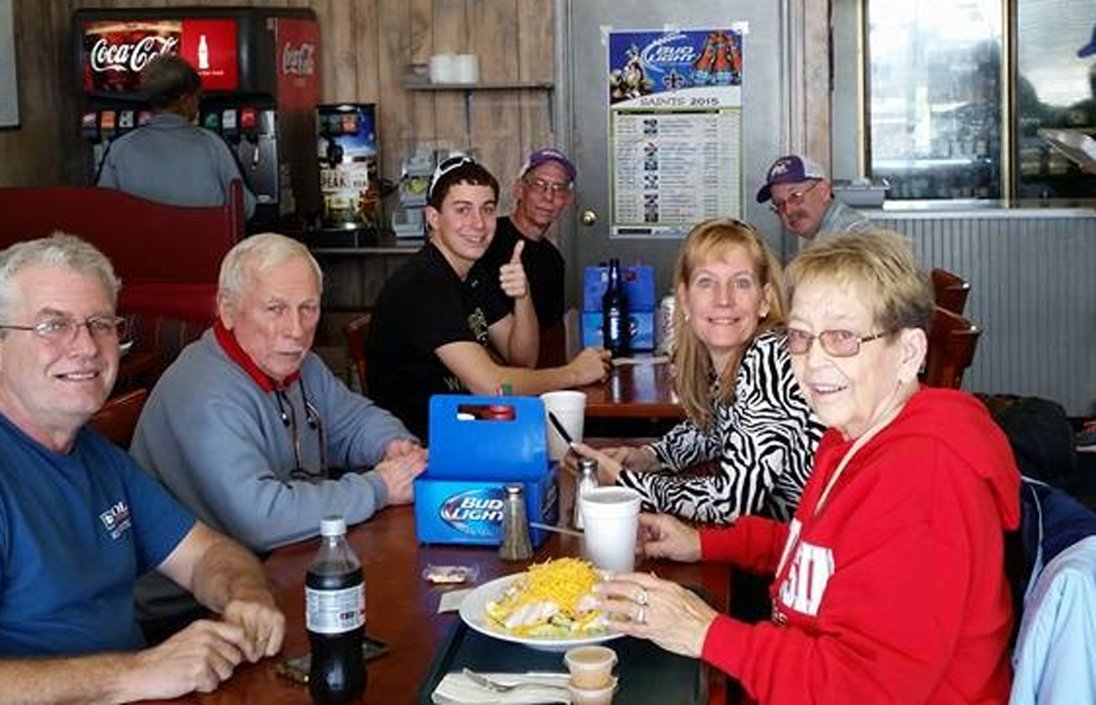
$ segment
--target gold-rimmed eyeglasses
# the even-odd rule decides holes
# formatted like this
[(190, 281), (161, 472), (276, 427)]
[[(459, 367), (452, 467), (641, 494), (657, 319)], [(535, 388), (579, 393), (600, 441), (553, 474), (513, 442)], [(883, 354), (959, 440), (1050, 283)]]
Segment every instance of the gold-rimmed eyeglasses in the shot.
[(33, 325), (0, 324), (0, 330), (32, 331), (40, 338), (54, 344), (69, 344), (75, 340), (81, 327), (85, 327), (92, 338), (98, 341), (123, 340), (127, 327), (127, 319), (117, 316), (93, 316), (81, 321), (68, 317), (53, 317), (45, 319)]
[(807, 194), (822, 182), (816, 179), (811, 185), (803, 189), (790, 193), (785, 199), (778, 201), (774, 198), (771, 201), (770, 210), (775, 214), (780, 215), (784, 208), (790, 205), (797, 205), (802, 202)]
[(789, 328), (785, 330), (788, 352), (792, 355), (802, 355), (808, 353), (814, 340), (818, 339), (824, 351), (834, 357), (844, 358), (859, 355), (861, 344), (886, 337), (890, 333), (882, 332), (871, 335), (862, 336), (848, 330), (825, 330), (816, 335), (796, 328)]

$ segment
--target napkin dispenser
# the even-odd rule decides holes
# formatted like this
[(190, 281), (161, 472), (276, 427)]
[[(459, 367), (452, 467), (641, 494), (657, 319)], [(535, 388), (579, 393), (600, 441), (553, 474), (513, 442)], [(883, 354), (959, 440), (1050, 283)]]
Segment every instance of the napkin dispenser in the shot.
[[(427, 470), (414, 481), (416, 539), (421, 543), (497, 545), (501, 542), (504, 485), (518, 481), (523, 484), (527, 515), (531, 521), (555, 525), (559, 517), (558, 466), (549, 462), (546, 445), (545, 409), (539, 397), (436, 395), (429, 400), (429, 459)], [(535, 547), (549, 536), (544, 530), (530, 528), (530, 540)]]

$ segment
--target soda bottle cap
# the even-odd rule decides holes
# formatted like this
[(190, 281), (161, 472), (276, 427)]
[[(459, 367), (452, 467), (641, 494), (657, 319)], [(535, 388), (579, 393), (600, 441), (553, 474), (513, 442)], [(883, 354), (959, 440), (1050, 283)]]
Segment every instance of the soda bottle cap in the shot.
[(321, 536), (328, 537), (345, 535), (346, 531), (346, 524), (345, 519), (341, 516), (329, 516), (322, 519), (320, 529)]

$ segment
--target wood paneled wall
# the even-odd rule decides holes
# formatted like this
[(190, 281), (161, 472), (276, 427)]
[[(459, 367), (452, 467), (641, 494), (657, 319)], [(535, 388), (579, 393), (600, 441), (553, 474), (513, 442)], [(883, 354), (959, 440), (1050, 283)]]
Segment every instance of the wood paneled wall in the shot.
[(203, 0), (15, 0), (16, 45), (22, 128), (0, 132), (0, 186), (85, 183), (88, 178), (88, 151), (79, 134), (79, 109), (69, 24), (72, 10), (87, 7), (125, 7), (220, 6), (309, 7), (316, 12), (322, 32), (323, 99), (328, 102), (372, 102), (378, 105), (382, 169), (387, 178), (398, 178), (401, 158), (418, 146), (476, 149), (480, 158), (506, 187), (530, 149), (554, 143), (551, 91), (538, 89), (427, 91), (407, 90), (404, 81), (413, 67), (424, 67), (433, 53), (477, 53), (482, 83), (505, 82), (551, 83), (554, 79), (554, 0)]

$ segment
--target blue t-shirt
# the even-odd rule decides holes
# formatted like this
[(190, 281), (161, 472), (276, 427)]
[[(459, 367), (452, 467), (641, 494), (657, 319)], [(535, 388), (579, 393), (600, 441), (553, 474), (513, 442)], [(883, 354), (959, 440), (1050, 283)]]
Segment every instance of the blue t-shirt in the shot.
[(134, 615), (133, 590), (137, 576), (160, 565), (193, 527), (196, 520), (122, 451), (90, 428), (81, 428), (71, 453), (57, 454), (31, 439), (0, 413), (0, 655), (72, 655), (111, 650), (132, 650), (144, 646)]

